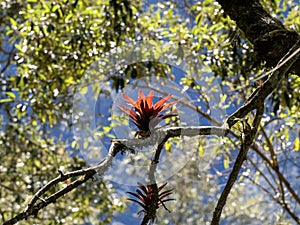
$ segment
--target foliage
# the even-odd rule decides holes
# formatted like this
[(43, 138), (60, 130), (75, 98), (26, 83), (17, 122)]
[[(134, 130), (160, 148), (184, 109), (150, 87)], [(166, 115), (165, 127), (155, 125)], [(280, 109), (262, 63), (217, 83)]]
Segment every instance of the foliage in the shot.
[[(72, 1), (18, 0), (6, 0), (1, 2), (0, 63), (0, 78), (1, 90), (0, 108), (1, 112), (0, 143), (0, 222), (6, 221), (23, 210), (32, 196), (43, 185), (58, 175), (58, 170), (71, 171), (87, 167), (79, 152), (71, 146), (72, 141), (71, 128), (72, 101), (76, 86), (94, 61), (102, 54), (117, 46), (134, 41), (167, 41), (178, 48), (178, 58), (183, 57), (182, 47), (191, 51), (185, 74), (175, 77), (172, 66), (154, 62), (143, 62), (130, 65), (121, 72), (111, 75), (99, 73), (99, 77), (112, 87), (111, 92), (120, 92), (130, 81), (146, 76), (164, 77), (179, 84), (190, 91), (193, 96), (192, 103), (180, 102), (198, 113), (200, 120), (221, 126), (225, 115), (215, 118), (208, 113), (209, 108), (201, 108), (197, 102), (209, 102), (205, 93), (217, 93), (217, 89), (203, 87), (200, 81), (202, 77), (193, 73), (201, 69), (214, 74), (206, 83), (218, 82), (223, 92), (214, 106), (216, 110), (222, 108), (228, 114), (242, 104), (264, 79), (255, 81), (266, 69), (263, 63), (258, 63), (251, 44), (237, 26), (224, 12), (220, 5), (213, 0), (195, 1), (165, 1), (150, 3), (133, 0), (76, 0)], [(300, 78), (296, 75), (289, 75), (268, 100), (258, 136), (229, 201), (223, 217), (224, 223), (233, 224), (293, 224), (292, 214), (299, 215), (299, 154)], [(158, 212), (159, 224), (177, 224), (187, 221), (194, 223), (198, 221), (209, 221), (218, 195), (237, 154), (242, 127), (239, 122), (231, 129), (236, 133), (223, 140), (209, 139), (212, 143), (222, 141), (221, 148), (211, 150), (216, 156), (205, 172), (202, 170), (203, 156), (206, 152), (207, 140), (188, 138), (186, 142), (195, 152), (188, 165), (168, 182), (173, 186), (177, 201), (169, 203), (171, 214), (164, 210)], [(124, 199), (117, 196), (109, 182), (98, 179), (87, 183), (41, 211), (36, 217), (22, 222), (22, 224), (109, 224), (117, 214), (125, 209)], [(275, 1), (261, 1), (267, 11), (281, 21), (287, 28), (300, 32), (300, 11), (297, 1)], [(182, 143), (176, 139), (165, 144), (169, 155)], [(48, 196), (73, 181), (69, 180), (49, 191)], [(109, 122), (105, 128), (110, 131), (115, 125)], [(203, 63), (197, 66), (193, 58), (197, 59)], [(254, 119), (249, 114), (249, 121)]]

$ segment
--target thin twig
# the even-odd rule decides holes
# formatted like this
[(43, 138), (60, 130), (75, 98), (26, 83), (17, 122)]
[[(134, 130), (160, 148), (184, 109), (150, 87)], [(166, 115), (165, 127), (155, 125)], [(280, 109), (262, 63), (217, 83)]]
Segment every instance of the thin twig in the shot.
[(247, 159), (252, 165), (259, 173), (264, 179), (269, 186), (273, 191), (275, 193), (277, 192), (276, 189), (271, 182), (270, 178), (269, 180), (268, 178), (259, 168), (257, 165), (257, 163), (253, 161), (249, 156)]
[(256, 185), (262, 190), (278, 204), (283, 207), (294, 220), (298, 224), (300, 224), (300, 218), (293, 212), (292, 211), (289, 206), (285, 201), (281, 201), (276, 197), (270, 193), (268, 189), (259, 184), (257, 184), (254, 180), (249, 177), (247, 177), (252, 183)]
[(9, 67), (11, 63), (11, 60), (14, 55), (15, 51), (14, 53), (14, 47), (12, 47), (11, 51), (10, 51), (6, 61), (7, 61), (4, 67), (1, 69), (0, 74), (4, 73)]
[(289, 192), (291, 193), (292, 197), (296, 200), (299, 205), (300, 203), (300, 198), (290, 183), (280, 171), (279, 169), (274, 168), (274, 166), (271, 160), (268, 159), (256, 146), (252, 146), (252, 149), (268, 164), (270, 168), (272, 168), (278, 177), (283, 183), (286, 187)]
[[(269, 148), (270, 153), (271, 157), (271, 161), (273, 162), (273, 169), (274, 167), (276, 171), (279, 171), (279, 166), (276, 154), (272, 144), (263, 126), (261, 126), (261, 130), (264, 137), (267, 143), (267, 145)], [(277, 177), (279, 178), (279, 183), (277, 183), (278, 188), (281, 195), (282, 201), (285, 202), (285, 197), (283, 183), (281, 179), (279, 177), (277, 173)]]

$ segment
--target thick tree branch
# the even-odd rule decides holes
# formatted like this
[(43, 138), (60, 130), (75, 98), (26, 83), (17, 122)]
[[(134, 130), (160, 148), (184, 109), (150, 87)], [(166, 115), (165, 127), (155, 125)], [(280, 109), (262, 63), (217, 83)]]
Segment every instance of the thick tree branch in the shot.
[(176, 127), (164, 128), (156, 130), (151, 133), (150, 137), (143, 139), (116, 139), (114, 140), (121, 143), (125, 146), (124, 147), (132, 150), (134, 149), (152, 145), (156, 143), (161, 143), (165, 138), (167, 135), (169, 139), (170, 138), (176, 137), (183, 136), (193, 137), (199, 135), (214, 135), (222, 137), (222, 136), (226, 136), (230, 130), (228, 128), (215, 126), (191, 126), (187, 127)]
[[(254, 46), (258, 61), (266, 61), (267, 66), (276, 66), (277, 62), (282, 58), (297, 41), (300, 37), (298, 33), (286, 29), (281, 22), (267, 13), (258, 0), (217, 0), (227, 15), (229, 15), (232, 20), (236, 21), (237, 26), (244, 32), (245, 36)], [(290, 71), (300, 75), (300, 66), (296, 66), (300, 64), (300, 59), (296, 62)]]

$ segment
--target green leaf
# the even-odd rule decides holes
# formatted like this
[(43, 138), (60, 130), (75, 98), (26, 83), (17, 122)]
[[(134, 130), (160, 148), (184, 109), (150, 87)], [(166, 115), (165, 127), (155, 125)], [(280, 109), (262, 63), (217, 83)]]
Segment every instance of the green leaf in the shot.
[(204, 150), (203, 149), (203, 145), (201, 145), (203, 144), (199, 145), (198, 150), (198, 154), (201, 159), (203, 156)]
[(260, 176), (260, 172), (257, 171), (256, 174), (254, 181), (255, 184), (257, 184), (259, 180)]
[(78, 144), (76, 140), (74, 140), (73, 142), (72, 140), (71, 147), (74, 148), (78, 148)]
[(223, 165), (225, 169), (228, 169), (229, 167), (229, 158), (228, 157), (224, 157), (224, 160)]
[(300, 142), (299, 137), (296, 137), (295, 141), (294, 142), (294, 149), (295, 151), (299, 151), (300, 147)]
[(36, 159), (34, 159), (34, 163), (36, 167), (40, 169), (41, 168), (41, 164), (40, 160)]
[(111, 134), (106, 134), (107, 137), (113, 139), (117, 138), (116, 137), (115, 135)]
[(106, 126), (104, 128), (103, 126), (103, 131), (106, 133), (110, 132), (111, 128), (112, 127)]
[(199, 25), (201, 21), (202, 17), (202, 14), (200, 13), (196, 16), (195, 20), (197, 25)]
[(54, 5), (53, 9), (52, 7), (52, 12), (54, 12), (60, 8), (60, 5), (56, 4), (57, 5)]
[(17, 27), (17, 21), (12, 18), (10, 18), (10, 22), (12, 26), (13, 27)]
[(13, 100), (14, 98), (15, 100), (16, 96), (13, 92), (6, 92), (6, 95), (10, 96)]
[(245, 176), (241, 175), (238, 180), (239, 183), (243, 181), (244, 177)]
[(0, 99), (0, 103), (12, 102), (14, 100), (12, 99)]
[(170, 142), (166, 142), (165, 147), (166, 151), (171, 152), (172, 150), (172, 144)]

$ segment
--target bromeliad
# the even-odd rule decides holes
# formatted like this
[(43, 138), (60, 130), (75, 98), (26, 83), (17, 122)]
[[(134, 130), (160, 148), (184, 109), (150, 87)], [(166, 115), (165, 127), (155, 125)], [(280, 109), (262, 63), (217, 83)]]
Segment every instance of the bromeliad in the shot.
[(139, 131), (135, 134), (140, 138), (144, 138), (150, 136), (152, 130), (163, 120), (170, 117), (177, 116), (176, 111), (174, 110), (168, 113), (164, 114), (160, 114), (160, 113), (176, 103), (176, 102), (165, 103), (171, 99), (172, 95), (170, 94), (164, 98), (161, 99), (153, 105), (153, 99), (154, 93), (152, 90), (146, 97), (143, 93), (141, 89), (138, 94), (138, 98), (136, 101), (128, 96), (122, 93), (123, 100), (133, 107), (133, 109), (123, 105), (119, 105), (119, 108), (129, 116), (134, 124), (138, 127)]
[(172, 198), (166, 198), (173, 193), (172, 189), (161, 192), (163, 188), (167, 185), (167, 182), (158, 187), (157, 188), (157, 184), (149, 184), (146, 186), (138, 182), (138, 184), (140, 188), (136, 189), (136, 193), (130, 192), (126, 192), (129, 194), (137, 198), (138, 199), (128, 198), (128, 200), (138, 203), (143, 209), (137, 213), (140, 214), (142, 211), (145, 215), (145, 217), (148, 217), (153, 222), (156, 216), (156, 210), (161, 206), (163, 206), (170, 214), (170, 210), (167, 209), (164, 203), (168, 201), (172, 201), (176, 199)]

